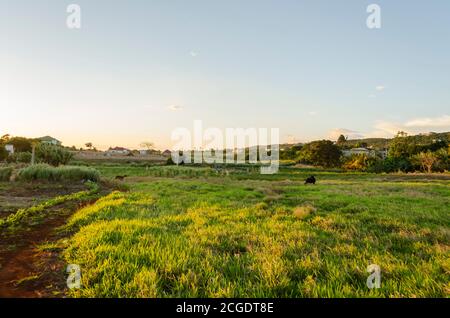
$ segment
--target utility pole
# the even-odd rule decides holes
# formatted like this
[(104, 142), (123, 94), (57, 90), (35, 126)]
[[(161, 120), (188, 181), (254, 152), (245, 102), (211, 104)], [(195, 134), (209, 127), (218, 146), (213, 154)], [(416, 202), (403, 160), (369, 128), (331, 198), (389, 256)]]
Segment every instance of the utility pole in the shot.
[(31, 161), (31, 165), (34, 165), (35, 163), (35, 152), (36, 144), (34, 141), (32, 144), (32, 154)]

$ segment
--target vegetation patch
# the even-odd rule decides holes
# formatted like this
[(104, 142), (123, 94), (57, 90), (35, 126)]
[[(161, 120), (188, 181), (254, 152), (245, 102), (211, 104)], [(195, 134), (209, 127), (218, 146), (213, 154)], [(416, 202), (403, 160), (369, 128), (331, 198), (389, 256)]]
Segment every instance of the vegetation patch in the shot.
[[(68, 242), (63, 254), (67, 263), (79, 264), (83, 268), (82, 289), (70, 291), (69, 296), (78, 297), (443, 297), (448, 296), (448, 259), (449, 255), (448, 212), (450, 193), (448, 180), (444, 178), (423, 182), (412, 176), (386, 176), (377, 180), (374, 175), (331, 172), (314, 173), (319, 181), (317, 186), (305, 186), (300, 180), (309, 173), (298, 169), (282, 170), (276, 175), (248, 174), (244, 183), (241, 175), (232, 170), (228, 178), (205, 177), (194, 173), (188, 178), (180, 173), (175, 177), (150, 177), (133, 179), (133, 172), (140, 176), (148, 172), (143, 166), (140, 171), (125, 167), (130, 177), (128, 193), (113, 193), (80, 210), (69, 219), (68, 227), (74, 235)], [(378, 264), (382, 271), (382, 288), (370, 290), (366, 287), (367, 267), (371, 264)], [(264, 202), (269, 188), (284, 195), (268, 204)], [(409, 192), (419, 190), (429, 195), (413, 201)], [(367, 191), (348, 191), (349, 187), (364, 187)]]
[(49, 165), (45, 164), (37, 164), (21, 169), (18, 174), (18, 180), (23, 181), (32, 181), (41, 180), (50, 181), (91, 181), (96, 182), (100, 180), (100, 173), (96, 169), (88, 167), (76, 166), (67, 166), (53, 167)]
[(13, 171), (12, 167), (0, 167), (0, 181), (9, 181), (11, 177)]
[(298, 219), (303, 219), (307, 217), (313, 213), (316, 212), (316, 208), (310, 205), (305, 205), (307, 206), (299, 206), (293, 209), (293, 216)]
[(0, 228), (9, 228), (11, 229), (21, 224), (21, 222), (25, 219), (33, 217), (41, 213), (43, 213), (49, 208), (65, 202), (75, 200), (84, 199), (98, 192), (99, 188), (97, 184), (93, 183), (89, 183), (90, 190), (78, 192), (66, 195), (60, 196), (55, 197), (51, 199), (29, 208), (19, 209), (16, 213), (12, 214), (7, 217), (0, 220)]

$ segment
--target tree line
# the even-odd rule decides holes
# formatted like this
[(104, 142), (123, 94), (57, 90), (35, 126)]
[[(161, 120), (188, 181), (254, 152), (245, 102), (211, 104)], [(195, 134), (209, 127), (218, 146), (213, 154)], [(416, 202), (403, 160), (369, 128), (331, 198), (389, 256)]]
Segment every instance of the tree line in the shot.
[[(73, 154), (66, 149), (64, 147), (40, 142), (38, 139), (32, 139), (24, 137), (12, 137), (9, 135), (0, 136), (0, 161), (4, 161), (8, 163), (29, 163), (34, 160), (35, 163), (46, 163), (55, 166), (63, 165), (69, 163), (73, 156)], [(5, 147), (7, 145), (12, 145), (14, 148), (14, 154), (9, 154)], [(34, 150), (34, 159), (33, 156), (33, 148)]]
[(342, 168), (348, 170), (362, 171), (379, 173), (386, 172), (406, 172), (421, 171), (429, 173), (434, 172), (441, 172), (450, 170), (450, 160), (449, 133), (434, 134), (410, 136), (403, 132), (399, 132), (393, 139), (374, 139), (377, 143), (377, 147), (381, 143), (385, 143), (387, 147), (387, 157), (382, 156), (378, 151), (373, 150), (373, 154), (369, 155), (364, 153), (360, 154), (354, 154), (350, 156), (343, 156), (343, 150), (350, 149), (349, 144), (355, 147), (362, 147), (372, 149), (379, 148), (370, 144), (366, 141), (352, 141), (350, 144), (344, 136), (340, 136), (336, 142), (325, 140), (314, 141), (303, 145), (296, 145), (284, 150), (280, 152), (280, 158), (286, 160), (294, 160), (298, 163), (308, 164), (328, 168)]

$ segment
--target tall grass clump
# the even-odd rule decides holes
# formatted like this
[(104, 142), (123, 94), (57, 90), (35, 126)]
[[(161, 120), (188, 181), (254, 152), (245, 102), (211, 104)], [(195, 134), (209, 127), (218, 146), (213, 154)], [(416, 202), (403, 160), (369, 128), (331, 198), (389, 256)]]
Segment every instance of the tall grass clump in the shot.
[(10, 167), (5, 167), (1, 168), (0, 166), (0, 181), (9, 181), (11, 177), (13, 169)]
[(36, 164), (38, 165), (33, 165), (20, 170), (18, 175), (18, 179), (24, 181), (33, 181), (37, 180), (52, 181), (81, 181), (83, 180), (96, 182), (100, 180), (100, 173), (96, 169), (88, 167), (76, 166), (67, 166), (53, 167), (49, 165), (45, 164)]

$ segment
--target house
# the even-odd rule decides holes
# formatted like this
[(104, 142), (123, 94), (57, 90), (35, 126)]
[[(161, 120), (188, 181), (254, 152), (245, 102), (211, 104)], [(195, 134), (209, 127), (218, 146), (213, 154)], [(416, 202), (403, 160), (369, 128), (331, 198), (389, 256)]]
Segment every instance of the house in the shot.
[(6, 150), (9, 154), (10, 155), (14, 154), (14, 146), (9, 144), (8, 144), (4, 146), (6, 147), (5, 148)]
[(376, 153), (372, 150), (365, 148), (353, 148), (349, 150), (342, 150), (343, 156), (348, 157), (353, 155), (357, 155), (364, 154), (368, 156), (374, 156), (375, 154)]
[(384, 149), (377, 152), (377, 153), (383, 160), (387, 158), (388, 154), (388, 149)]
[(385, 150), (379, 150), (379, 151), (371, 149), (365, 148), (353, 148), (349, 150), (343, 150), (342, 152), (344, 157), (349, 157), (353, 155), (357, 155), (364, 154), (370, 157), (373, 157), (378, 156), (383, 159), (385, 159), (386, 158), (388, 154), (388, 150), (384, 149)]
[(165, 150), (162, 154), (163, 156), (170, 157), (171, 155), (171, 151), (169, 150)]
[(145, 149), (143, 150), (139, 150), (139, 154), (145, 156), (143, 155), (148, 155), (149, 154), (149, 150)]
[(129, 155), (131, 151), (129, 149), (122, 147), (113, 147), (115, 148), (110, 147), (107, 151), (108, 154)]
[(57, 140), (57, 139), (50, 136), (46, 136), (38, 138), (39, 141), (44, 144), (47, 144), (60, 146), (62, 143), (61, 141)]

